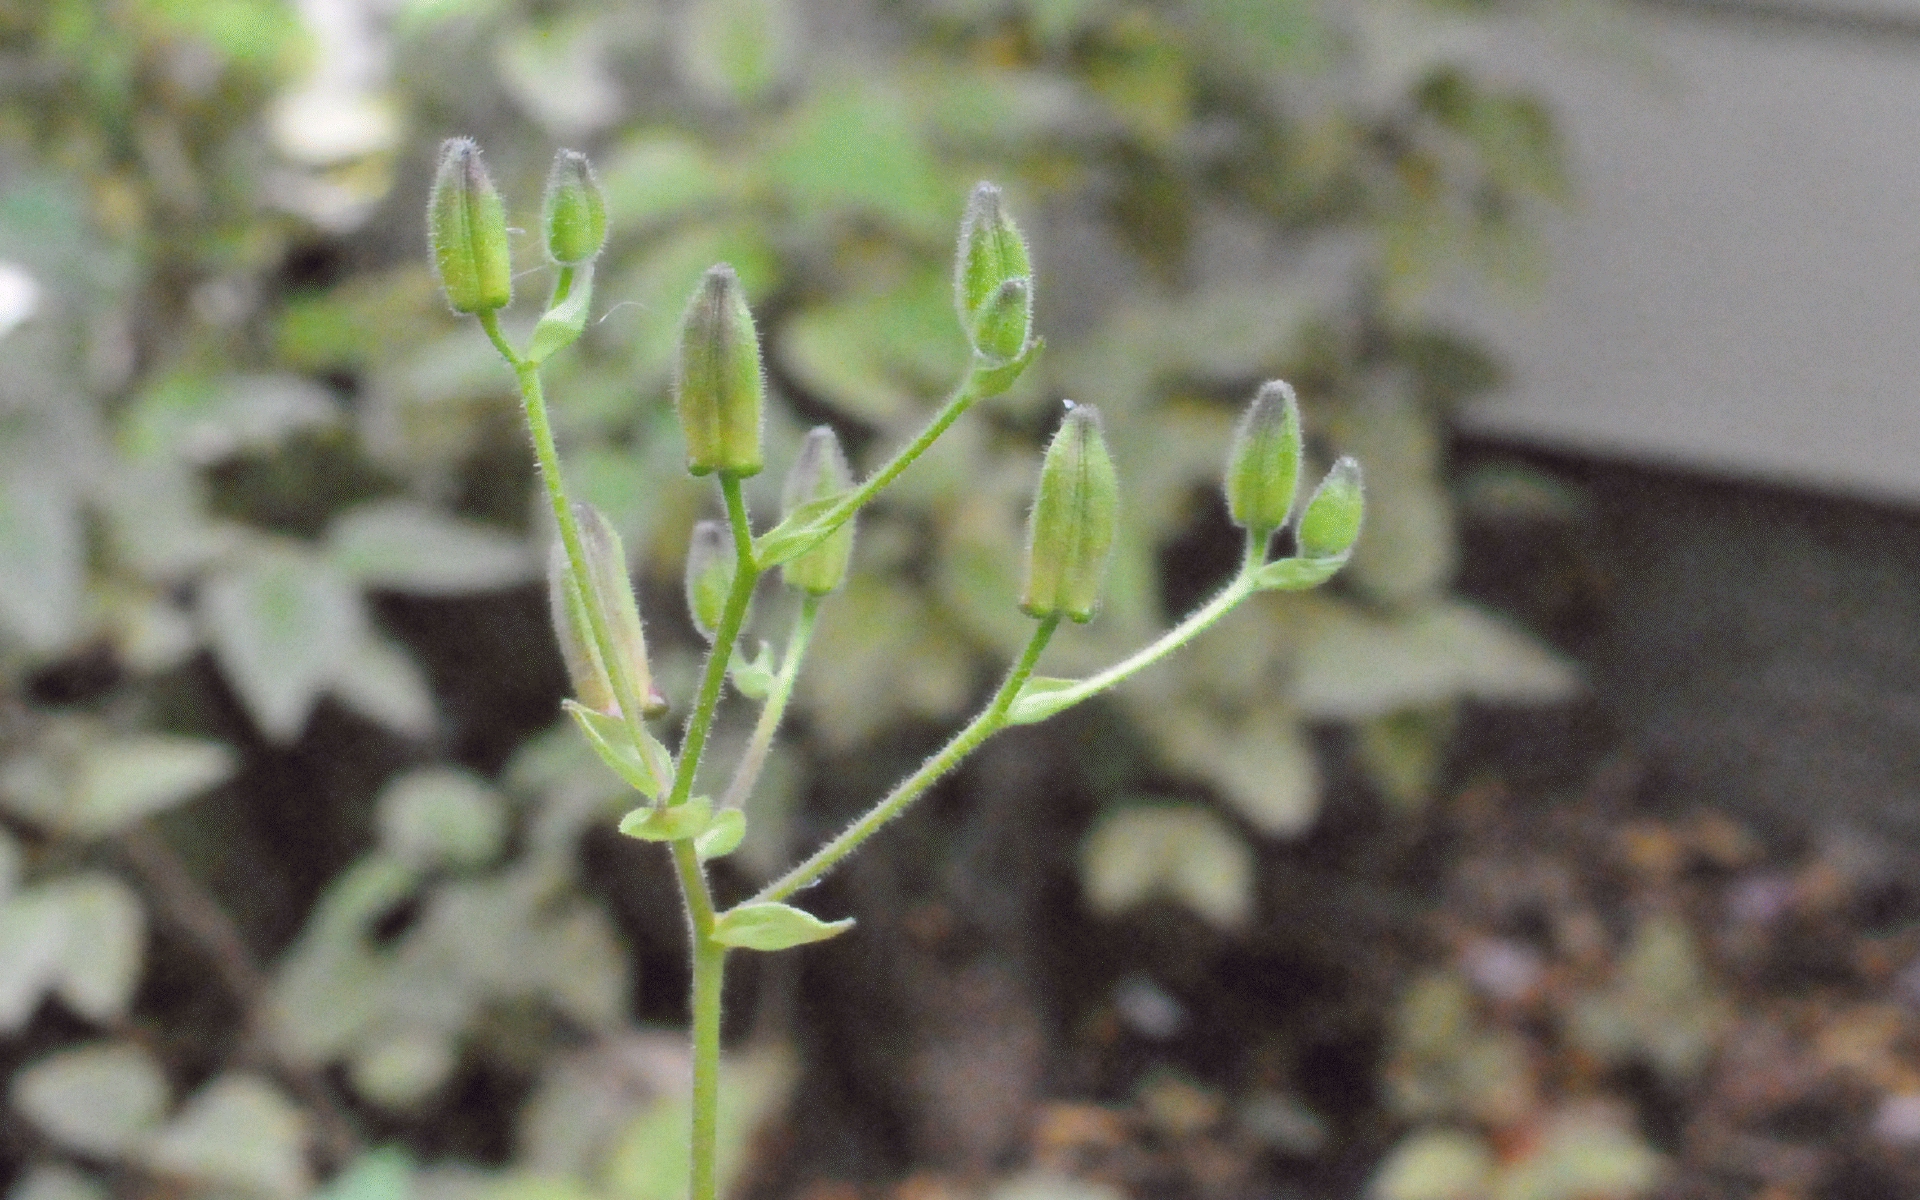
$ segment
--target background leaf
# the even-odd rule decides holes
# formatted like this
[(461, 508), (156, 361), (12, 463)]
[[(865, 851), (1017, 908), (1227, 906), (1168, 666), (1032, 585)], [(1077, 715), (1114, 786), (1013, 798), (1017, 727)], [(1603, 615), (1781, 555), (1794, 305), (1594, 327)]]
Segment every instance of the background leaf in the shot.
[(158, 1125), (168, 1103), (168, 1086), (158, 1066), (146, 1051), (128, 1042), (97, 1042), (55, 1053), (18, 1072), (9, 1084), (13, 1104), (45, 1134), (69, 1148), (87, 1154), (112, 1156), (129, 1149)]

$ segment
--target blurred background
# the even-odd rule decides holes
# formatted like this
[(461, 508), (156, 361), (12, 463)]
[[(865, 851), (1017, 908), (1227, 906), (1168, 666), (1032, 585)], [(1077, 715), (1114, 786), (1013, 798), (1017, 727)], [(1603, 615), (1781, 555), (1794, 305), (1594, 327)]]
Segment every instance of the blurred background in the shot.
[[(613, 221), (595, 325), (547, 374), (571, 485), (616, 519), (632, 552), (662, 689), (684, 712), (700, 645), (682, 608), (681, 557), (712, 495), (688, 477), (665, 389), (681, 305), (708, 264), (731, 261), (756, 303), (777, 402), (752, 503), (764, 521), (804, 428), (830, 421), (868, 467), (922, 423), (965, 362), (948, 281), (955, 229), (971, 184), (995, 180), (1032, 242), (1045, 354), (1012, 394), (970, 415), (862, 518), (852, 583), (826, 606), (797, 707), (717, 887), (742, 896), (866, 805), (966, 715), (1029, 632), (1014, 603), (1027, 495), (1061, 396), (1101, 405), (1123, 484), (1123, 533), (1101, 618), (1056, 640), (1050, 674), (1112, 662), (1203, 598), (1238, 558), (1217, 485), (1232, 420), (1264, 378), (1298, 386), (1314, 455), (1367, 464), (1369, 523), (1354, 563), (1325, 591), (1259, 597), (1177, 660), (1054, 723), (1008, 731), (812, 895), (815, 912), (859, 917), (853, 935), (787, 956), (734, 956), (724, 1142), (735, 1196), (819, 1200), (1903, 1198), (1920, 1190), (1920, 714), (1919, 226), (1920, 20), (1902, 0), (57, 0), (0, 0), (0, 1073), (0, 1180), (13, 1200), (198, 1197), (305, 1200), (651, 1200), (684, 1194), (683, 923), (662, 856), (613, 832), (624, 790), (555, 719), (564, 679), (545, 619), (542, 529), (511, 375), (436, 294), (421, 217), (439, 139), (475, 135), (524, 231), (556, 145), (593, 155)], [(531, 325), (548, 284), (535, 235), (517, 234), (515, 330)], [(780, 639), (786, 602), (769, 589), (750, 636)], [(746, 734), (739, 704), (723, 713), (721, 757)]]

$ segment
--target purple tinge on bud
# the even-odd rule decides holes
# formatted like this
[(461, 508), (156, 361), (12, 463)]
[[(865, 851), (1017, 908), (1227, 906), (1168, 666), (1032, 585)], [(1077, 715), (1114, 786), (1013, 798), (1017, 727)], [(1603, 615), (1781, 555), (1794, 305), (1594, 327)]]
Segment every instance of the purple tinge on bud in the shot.
[(955, 300), (962, 324), (972, 338), (980, 322), (981, 312), (1005, 283), (1017, 279), (1028, 281), (1027, 305), (1031, 304), (1031, 263), (1023, 236), (1003, 208), (1001, 191), (991, 183), (982, 182), (973, 190), (962, 221), (955, 267)]
[(444, 141), (429, 202), (428, 223), (431, 254), (448, 302), (456, 312), (477, 313), (503, 308), (511, 301), (511, 265), (504, 205), (487, 172), (477, 144), (466, 137)]
[(1360, 464), (1352, 457), (1340, 457), (1328, 472), (1306, 505), (1298, 525), (1296, 536), (1299, 554), (1307, 558), (1327, 558), (1346, 553), (1357, 540), (1364, 514), (1364, 489)]
[(764, 381), (758, 338), (742, 286), (731, 266), (720, 264), (709, 269), (691, 299), (683, 319), (675, 378), (676, 406), (687, 443), (689, 471), (696, 476), (717, 471), (742, 478), (756, 473), (762, 468), (761, 433)]
[(737, 561), (728, 524), (718, 520), (700, 520), (693, 528), (686, 562), (685, 583), (689, 612), (697, 631), (710, 643), (715, 640), (735, 578)]
[(1104, 574), (1117, 528), (1118, 482), (1097, 409), (1090, 405), (1072, 405), (1047, 449), (1030, 521), (1027, 579), (1020, 603), (1024, 612), (1037, 618), (1064, 615), (1081, 624), (1089, 620), (1097, 608)]
[[(836, 499), (852, 489), (852, 476), (834, 429), (823, 424), (809, 431), (785, 483), (783, 495), (783, 516), (791, 517), (803, 504)], [(813, 548), (782, 565), (783, 579), (788, 586), (813, 595), (825, 595), (837, 589), (846, 578), (853, 542), (855, 520), (851, 517)]]
[(1295, 501), (1302, 450), (1301, 425), (1295, 391), (1284, 381), (1274, 380), (1263, 385), (1238, 423), (1230, 447), (1225, 477), (1225, 493), (1232, 522), (1263, 537), (1284, 525), (1290, 517)]
[(576, 265), (592, 261), (600, 252), (606, 240), (607, 224), (604, 195), (589, 160), (580, 152), (562, 149), (556, 155), (548, 176), (543, 207), (543, 225), (548, 253), (557, 264)]
[(621, 539), (609, 520), (594, 506), (578, 503), (572, 505), (584, 554), (586, 573), (581, 599), (598, 610), (610, 644), (600, 647), (610, 675), (620, 670), (633, 689), (643, 716), (656, 716), (666, 710), (666, 702), (653, 686), (641, 621)]

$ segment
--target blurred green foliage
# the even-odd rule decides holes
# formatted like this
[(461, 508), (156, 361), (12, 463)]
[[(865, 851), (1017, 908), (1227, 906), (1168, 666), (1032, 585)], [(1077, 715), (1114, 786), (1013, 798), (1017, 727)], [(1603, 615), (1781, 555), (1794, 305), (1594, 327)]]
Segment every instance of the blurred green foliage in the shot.
[[(682, 299), (710, 263), (731, 261), (760, 313), (779, 410), (760, 487), (777, 488), (803, 423), (832, 420), (859, 468), (915, 428), (963, 363), (950, 306), (951, 231), (975, 179), (999, 181), (1033, 240), (1046, 353), (1011, 397), (960, 425), (865, 518), (850, 588), (826, 608), (802, 695), (804, 750), (783, 749), (743, 869), (767, 872), (787, 850), (779, 819), (838, 755), (892, 753), (915, 723), (958, 716), (983, 673), (1026, 639), (1014, 592), (1040, 433), (1063, 395), (1104, 408), (1123, 489), (1122, 534), (1101, 619), (1059, 637), (1050, 669), (1071, 674), (1136, 647), (1212, 584), (1221, 461), (1233, 416), (1262, 378), (1295, 382), (1322, 462), (1346, 452), (1368, 464), (1369, 527), (1339, 595), (1268, 595), (1116, 701), (1143, 772), (1086, 842), (1085, 879), (1102, 914), (1165, 895), (1228, 927), (1258, 911), (1251, 844), (1309, 828), (1322, 786), (1308, 726), (1336, 721), (1385, 797), (1412, 806), (1433, 783), (1460, 700), (1552, 698), (1572, 685), (1566, 665), (1448, 592), (1456, 547), (1442, 445), (1447, 410), (1499, 378), (1485, 354), (1423, 319), (1423, 290), (1463, 266), (1522, 278), (1534, 268), (1526, 214), (1564, 191), (1552, 123), (1534, 100), (1488, 87), (1460, 64), (1497, 6), (1408, 0), (929, 0), (313, 3), (309, 23), (278, 0), (15, 0), (0, 3), (0, 794), (0, 1029), (37, 1039), (9, 1094), (39, 1139), (17, 1194), (101, 1195), (100, 1165), (119, 1162), (209, 1195), (305, 1196), (316, 1175), (356, 1160), (376, 1110), (382, 1137), (432, 1117), (474, 1059), (537, 1079), (510, 1171), (446, 1167), (419, 1184), (454, 1194), (636, 1197), (668, 1194), (679, 1155), (657, 1151), (678, 1073), (631, 1023), (629, 956), (580, 877), (578, 842), (620, 792), (564, 734), (522, 748), (497, 784), (450, 766), (447, 705), (375, 601), (494, 592), (532, 578), (530, 480), (508, 376), (435, 294), (420, 235), (429, 149), (445, 133), (481, 134), (524, 227), (555, 141), (591, 151), (607, 188), (612, 245), (597, 274), (603, 314), (548, 379), (575, 487), (615, 518), (653, 592), (670, 596), (703, 494), (687, 479), (664, 388)], [(154, 913), (218, 960), (234, 933), (178, 859), (224, 880), (247, 875), (247, 845), (224, 823), (273, 784), (241, 767), (299, 743), (325, 703), (391, 732), (418, 768), (313, 819), (356, 850), (268, 970), (233, 962), (203, 986), (231, 985), (243, 1047), (170, 1058), (139, 1000)], [(408, 1164), (376, 1153), (328, 1185), (343, 1200), (403, 1195)], [(676, 615), (655, 613), (663, 687), (680, 706), (694, 641)], [(775, 1104), (790, 1069), (753, 1059), (743, 1105)], [(99, 1037), (62, 1040), (35, 1022), (49, 995)], [(337, 1064), (357, 1109), (327, 1098)]]

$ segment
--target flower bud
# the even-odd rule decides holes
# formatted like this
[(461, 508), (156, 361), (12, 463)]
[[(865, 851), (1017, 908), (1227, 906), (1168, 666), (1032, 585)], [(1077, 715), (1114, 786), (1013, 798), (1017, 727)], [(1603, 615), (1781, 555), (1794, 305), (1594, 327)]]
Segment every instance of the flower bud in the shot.
[(621, 540), (610, 521), (595, 507), (577, 502), (572, 508), (579, 530), (587, 576), (582, 593), (583, 602), (597, 607), (610, 642), (602, 651), (614, 655), (634, 690), (644, 716), (656, 716), (666, 710), (665, 699), (653, 688), (641, 621)]
[(1284, 525), (1291, 514), (1295, 499), (1301, 455), (1301, 424), (1295, 392), (1286, 382), (1275, 380), (1262, 385), (1237, 426), (1230, 447), (1225, 478), (1225, 493), (1232, 522), (1262, 538)]
[[(783, 496), (783, 516), (789, 516), (804, 503), (837, 498), (852, 489), (851, 474), (838, 439), (832, 427), (821, 424), (807, 434), (785, 484)], [(785, 584), (812, 595), (825, 595), (837, 589), (846, 577), (852, 547), (854, 521), (850, 518), (813, 548), (782, 565)]]
[(618, 711), (617, 699), (605, 666), (592, 639), (584, 599), (562, 544), (557, 539), (553, 544), (549, 567), (550, 617), (575, 698), (587, 708), (608, 715)]
[(556, 155), (547, 180), (542, 221), (548, 253), (555, 262), (564, 265), (577, 265), (591, 261), (599, 254), (605, 242), (607, 225), (604, 196), (590, 162), (584, 154), (570, 150), (560, 150)]
[(1101, 583), (1117, 527), (1118, 484), (1097, 409), (1089, 405), (1072, 405), (1045, 454), (1030, 523), (1027, 579), (1020, 603), (1024, 613), (1037, 618), (1064, 615), (1081, 624), (1090, 619), (1098, 604)]
[(1029, 279), (1024, 278), (1008, 279), (997, 288), (977, 314), (971, 333), (971, 341), (977, 351), (995, 360), (1004, 361), (1017, 357), (1026, 346), (1031, 332), (1031, 299)]
[(687, 601), (690, 614), (697, 631), (710, 643), (715, 640), (735, 578), (737, 562), (729, 527), (725, 522), (717, 520), (701, 520), (694, 525), (686, 562), (685, 579)]
[(437, 272), (450, 305), (456, 312), (477, 313), (505, 307), (511, 299), (511, 271), (507, 225), (503, 203), (485, 168), (477, 144), (469, 138), (455, 138), (444, 141), (429, 202), (428, 222), (430, 246)]
[(981, 313), (1004, 283), (1016, 279), (1030, 280), (1031, 268), (1027, 248), (1020, 232), (1002, 208), (999, 188), (984, 182), (977, 185), (970, 198), (961, 227), (955, 270), (955, 301), (963, 327), (973, 336)]
[(1360, 464), (1352, 458), (1343, 456), (1336, 461), (1307, 503), (1300, 520), (1296, 535), (1299, 556), (1306, 558), (1327, 558), (1346, 553), (1356, 541), (1362, 521), (1364, 506), (1363, 482)]
[(675, 382), (676, 405), (687, 442), (689, 471), (696, 476), (718, 471), (741, 478), (761, 470), (761, 420), (764, 385), (759, 344), (744, 292), (731, 266), (722, 263), (709, 269), (690, 301), (683, 320)]

